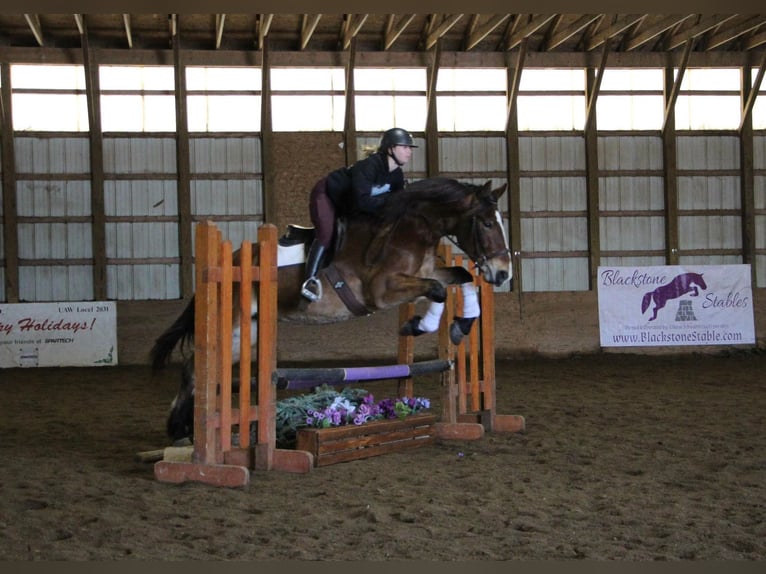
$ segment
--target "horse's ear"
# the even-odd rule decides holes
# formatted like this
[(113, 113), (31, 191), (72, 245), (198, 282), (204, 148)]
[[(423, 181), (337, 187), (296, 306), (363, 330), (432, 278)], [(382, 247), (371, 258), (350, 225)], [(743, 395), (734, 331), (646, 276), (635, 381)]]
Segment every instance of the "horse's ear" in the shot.
[(506, 181), (502, 186), (493, 190), (492, 193), (496, 201), (504, 194), (506, 190), (508, 185)]

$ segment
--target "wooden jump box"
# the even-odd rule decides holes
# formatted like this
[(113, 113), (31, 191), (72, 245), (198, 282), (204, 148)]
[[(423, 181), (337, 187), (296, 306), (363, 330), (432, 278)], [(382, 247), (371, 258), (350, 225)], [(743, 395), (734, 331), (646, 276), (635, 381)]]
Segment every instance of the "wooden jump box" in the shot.
[(312, 428), (297, 429), (296, 449), (311, 452), (316, 467), (372, 457), (397, 451), (424, 446), (433, 442), (435, 437), (434, 430), (435, 416), (428, 414), (413, 414), (402, 419), (374, 421), (360, 425), (347, 425), (322, 429)]

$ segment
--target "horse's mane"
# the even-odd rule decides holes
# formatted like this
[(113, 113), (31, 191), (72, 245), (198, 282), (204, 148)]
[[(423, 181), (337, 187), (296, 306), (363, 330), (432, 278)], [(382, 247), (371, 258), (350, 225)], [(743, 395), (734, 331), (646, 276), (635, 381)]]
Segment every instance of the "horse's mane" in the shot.
[(388, 222), (396, 220), (410, 213), (421, 213), (425, 210), (442, 209), (454, 209), (455, 204), (461, 202), (470, 194), (476, 191), (480, 186), (443, 177), (432, 178), (419, 180), (409, 184), (404, 191), (388, 194), (382, 212), (382, 219)]

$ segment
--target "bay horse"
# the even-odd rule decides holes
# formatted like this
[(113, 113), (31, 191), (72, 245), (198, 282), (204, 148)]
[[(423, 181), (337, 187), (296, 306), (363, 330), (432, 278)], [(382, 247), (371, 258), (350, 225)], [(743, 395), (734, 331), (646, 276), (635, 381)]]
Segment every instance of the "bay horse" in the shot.
[(653, 301), (654, 305), (653, 311), (649, 321), (655, 320), (660, 309), (664, 308), (668, 300), (677, 298), (685, 294), (690, 293), (694, 296), (698, 296), (699, 292), (698, 288), (704, 289), (708, 288), (700, 273), (687, 272), (676, 276), (670, 283), (660, 286), (644, 295), (641, 306), (642, 314), (646, 312)]
[[(319, 272), (323, 296), (312, 303), (300, 295), (305, 267), (303, 263), (278, 266), (278, 320), (312, 324), (336, 323), (425, 298), (437, 303), (446, 301), (447, 285), (473, 286), (473, 275), (463, 267), (438, 265), (437, 249), (442, 238), (450, 238), (479, 269), (484, 280), (499, 287), (511, 278), (511, 256), (498, 202), (508, 184), (492, 190), (491, 181), (477, 185), (446, 178), (431, 178), (413, 182), (403, 191), (388, 194), (379, 220), (365, 215), (347, 219), (341, 239), (337, 241), (331, 263)], [(181, 351), (191, 347), (191, 352), (183, 362), (181, 388), (172, 403), (167, 423), (167, 433), (175, 441), (191, 436), (193, 429), (194, 365), (193, 361), (194, 301), (193, 296), (184, 311), (156, 340), (151, 350), (152, 367), (156, 371), (166, 366), (176, 345), (181, 344)], [(239, 360), (239, 326), (241, 319), (239, 305), (235, 303), (232, 312), (233, 328), (232, 360), (235, 365)], [(471, 321), (458, 316), (451, 327), (451, 337), (455, 343), (469, 331)], [(253, 289), (251, 312), (253, 342), (257, 341), (257, 290)], [(423, 333), (412, 325), (405, 324), (399, 334), (415, 335)], [(239, 301), (238, 284), (234, 283), (233, 301)], [(299, 248), (305, 251), (312, 238), (308, 236)], [(239, 264), (239, 250), (233, 256), (235, 266)], [(253, 249), (253, 258), (257, 260), (257, 250)]]

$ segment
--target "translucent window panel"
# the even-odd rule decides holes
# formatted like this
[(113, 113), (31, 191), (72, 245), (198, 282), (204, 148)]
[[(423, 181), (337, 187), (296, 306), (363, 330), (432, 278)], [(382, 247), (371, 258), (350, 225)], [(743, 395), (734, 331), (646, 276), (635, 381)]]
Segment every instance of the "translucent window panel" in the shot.
[(112, 66), (100, 65), (99, 70), (100, 86), (101, 90), (143, 90), (156, 91), (175, 90), (174, 70), (172, 66)]
[(700, 90), (709, 91), (732, 90), (739, 91), (741, 83), (741, 78), (739, 68), (690, 68), (685, 71), (683, 79), (680, 87), (681, 91), (688, 90)]
[(324, 96), (320, 95), (302, 96), (283, 96), (273, 95), (272, 100), (272, 127), (274, 131), (342, 131), (344, 126), (345, 108), (345, 96)]
[(664, 74), (662, 69), (615, 69), (605, 68), (600, 87), (601, 92), (612, 90), (646, 91), (663, 90), (664, 82)]
[(518, 130), (528, 131), (557, 130), (583, 130), (585, 121), (585, 96), (527, 96), (519, 95), (517, 102)]
[(520, 91), (540, 90), (556, 92), (561, 91), (579, 90), (584, 92), (585, 88), (585, 72), (581, 69), (523, 69), (519, 87)]
[(725, 96), (702, 96), (698, 95), (690, 96), (679, 95), (675, 107), (675, 123), (676, 129), (738, 129), (741, 119), (741, 107), (739, 95)]
[(604, 95), (599, 96), (596, 103), (597, 123), (598, 130), (654, 130), (661, 129), (664, 121), (664, 100), (662, 95), (652, 96), (647, 95), (641, 96)]
[(270, 75), (272, 91), (284, 90), (301, 91), (330, 90), (345, 90), (345, 72), (343, 68), (272, 68)]
[(440, 68), (438, 74), (436, 87), (436, 91), (507, 91), (507, 72), (505, 68), (483, 68), (479, 69), (463, 68)]
[(82, 90), (86, 89), (84, 67), (79, 65), (29, 65), (13, 64), (11, 68), (11, 86), (15, 89), (39, 89)]
[(415, 96), (358, 96), (355, 98), (356, 126), (357, 130), (366, 131), (379, 130), (383, 131), (393, 126), (398, 126), (413, 131), (423, 131), (425, 127), (427, 108), (427, 102), (425, 97)]
[(505, 128), (507, 117), (507, 98), (503, 96), (437, 96), (437, 121), (438, 129), (442, 131), (492, 130), (501, 131)]
[(14, 93), (12, 97), (13, 117), (13, 128), (17, 131), (76, 131), (81, 132), (89, 130), (89, 125), (86, 96), (75, 94), (42, 94)]
[(240, 96), (232, 95), (189, 96), (187, 105), (188, 129), (194, 132), (255, 132), (261, 129), (261, 97), (245, 95)]
[(186, 90), (222, 91), (260, 91), (262, 87), (262, 72), (260, 68), (202, 67), (186, 67)]
[(103, 131), (149, 132), (166, 131), (175, 131), (175, 97), (168, 95), (101, 95), (101, 115)]
[(354, 72), (354, 87), (356, 91), (383, 91), (387, 90), (394, 91), (425, 91), (427, 87), (427, 76), (425, 68), (356, 68)]

